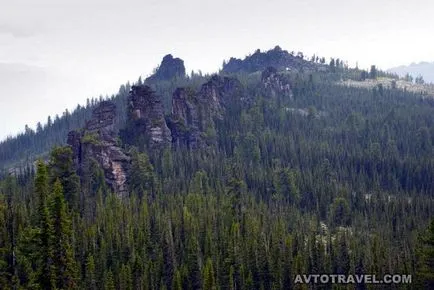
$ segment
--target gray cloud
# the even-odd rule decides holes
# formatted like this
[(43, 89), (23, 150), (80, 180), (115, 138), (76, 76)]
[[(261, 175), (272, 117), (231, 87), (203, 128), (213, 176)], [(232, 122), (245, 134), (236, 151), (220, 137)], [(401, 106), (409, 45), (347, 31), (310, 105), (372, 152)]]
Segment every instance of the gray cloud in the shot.
[(46, 111), (41, 104), (44, 104), (43, 99), (47, 89), (47, 73), (43, 68), (17, 63), (0, 63), (0, 114), (1, 118), (0, 127), (0, 135), (4, 137), (9, 134), (13, 134), (23, 129), (25, 124), (34, 125), (35, 117), (41, 118), (40, 112)]
[(34, 36), (37, 33), (31, 28), (26, 27), (28, 28), (13, 25), (4, 23), (0, 23), (0, 35), (2, 34), (11, 35), (16, 38), (25, 38)]

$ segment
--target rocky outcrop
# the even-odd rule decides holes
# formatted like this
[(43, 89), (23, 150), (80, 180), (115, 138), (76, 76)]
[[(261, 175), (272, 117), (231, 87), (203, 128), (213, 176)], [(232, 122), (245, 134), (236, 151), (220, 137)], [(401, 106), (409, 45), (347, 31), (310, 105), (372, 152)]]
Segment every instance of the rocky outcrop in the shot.
[(244, 89), (240, 82), (234, 78), (214, 75), (197, 91), (190, 88), (177, 88), (172, 97), (172, 111), (170, 115), (165, 117), (161, 98), (147, 85), (138, 85), (132, 86), (129, 96), (128, 115), (127, 126), (121, 132), (120, 136), (124, 143), (136, 146), (140, 148), (144, 146), (149, 150), (163, 148), (171, 144), (177, 146), (186, 146), (190, 148), (198, 148), (216, 143), (216, 131), (215, 120), (222, 120), (224, 114), (228, 108), (234, 108), (236, 103), (244, 100)]
[(116, 113), (116, 106), (111, 102), (107, 101), (103, 101), (93, 111), (92, 118), (86, 124), (84, 129), (69, 132), (67, 142), (71, 147), (73, 151), (74, 163), (80, 174), (84, 169), (84, 164), (91, 159), (94, 159), (103, 170), (106, 182), (112, 189), (116, 193), (121, 196), (125, 196), (128, 192), (127, 179), (130, 163), (130, 159), (117, 144), (117, 133), (114, 128)]
[(204, 102), (209, 103), (210, 114), (214, 117), (221, 119), (225, 107), (232, 101), (239, 101), (243, 99), (243, 87), (238, 79), (230, 77), (222, 77), (218, 75), (214, 75), (207, 83), (203, 84), (199, 93), (199, 98)]
[(92, 119), (86, 123), (86, 130), (91, 131), (97, 132), (99, 131), (104, 132), (110, 134), (115, 134), (114, 127), (114, 120), (116, 116), (116, 107), (114, 103), (107, 101), (102, 101), (100, 105), (93, 110), (92, 115)]
[(177, 146), (184, 144), (191, 148), (196, 148), (200, 147), (202, 140), (203, 122), (203, 118), (202, 114), (203, 110), (203, 105), (193, 90), (184, 88), (179, 88), (173, 93), (172, 106), (172, 113), (167, 122), (171, 131), (173, 143)]
[(171, 54), (167, 54), (163, 59), (160, 65), (157, 69), (153, 75), (146, 79), (147, 82), (170, 80), (177, 77), (184, 77), (186, 73), (185, 72), (185, 68), (183, 59), (178, 58), (174, 58)]
[(269, 67), (263, 71), (261, 77), (262, 84), (265, 95), (275, 99), (278, 96), (292, 98), (293, 96), (289, 79), (285, 75), (278, 73), (276, 68), (272, 67)]
[(81, 139), (83, 135), (81, 130), (73, 130), (68, 133), (67, 138), (67, 143), (71, 148), (73, 152), (73, 162), (75, 166), (75, 168), (79, 170), (81, 166), (80, 165), (82, 162), (82, 156), (81, 151), (82, 153)]
[(172, 113), (167, 122), (172, 134), (172, 140), (175, 145), (185, 145), (190, 148), (196, 148), (211, 144), (215, 142), (215, 120), (222, 119), (228, 105), (232, 102), (241, 101), (243, 96), (243, 88), (241, 84), (237, 79), (214, 75), (209, 81), (202, 85), (201, 89), (197, 92), (187, 88), (179, 88), (174, 92), (172, 102)]
[(225, 73), (236, 73), (241, 71), (251, 73), (265, 70), (266, 68), (271, 66), (280, 71), (287, 70), (293, 70), (298, 71), (302, 70), (313, 71), (320, 71), (327, 67), (324, 65), (305, 60), (301, 54), (296, 55), (280, 48), (278, 45), (274, 49), (262, 52), (258, 49), (253, 54), (246, 57), (243, 60), (235, 58), (231, 58), (228, 62), (223, 65), (222, 71)]
[(165, 121), (164, 112), (160, 97), (148, 86), (144, 85), (139, 85), (137, 86), (133, 86), (130, 92), (129, 101), (129, 113), (131, 125), (130, 132), (135, 134), (142, 135), (147, 141), (148, 145), (152, 148), (163, 146), (171, 143), (172, 140), (171, 133)]

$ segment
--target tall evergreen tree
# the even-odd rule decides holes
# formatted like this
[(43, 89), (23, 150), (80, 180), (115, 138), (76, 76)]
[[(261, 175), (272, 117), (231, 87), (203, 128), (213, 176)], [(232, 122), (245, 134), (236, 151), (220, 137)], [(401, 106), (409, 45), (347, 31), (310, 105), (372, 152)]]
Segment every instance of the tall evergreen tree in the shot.
[(71, 229), (71, 222), (66, 205), (62, 187), (60, 180), (56, 180), (53, 186), (53, 193), (50, 202), (50, 211), (53, 235), (52, 236), (51, 244), (53, 255), (53, 267), (55, 270), (55, 284), (57, 289), (73, 289), (77, 287), (76, 264), (74, 259), (73, 250), (71, 246), (71, 238), (72, 234)]
[(35, 192), (38, 197), (38, 213), (39, 241), (40, 245), (39, 246), (40, 266), (38, 268), (38, 276), (37, 280), (41, 288), (46, 289), (56, 289), (56, 275), (54, 263), (54, 254), (52, 245), (53, 235), (54, 235), (52, 223), (50, 219), (50, 214), (48, 206), (49, 195), (48, 172), (47, 166), (45, 165), (43, 161), (39, 160), (37, 164), (37, 171), (35, 179)]

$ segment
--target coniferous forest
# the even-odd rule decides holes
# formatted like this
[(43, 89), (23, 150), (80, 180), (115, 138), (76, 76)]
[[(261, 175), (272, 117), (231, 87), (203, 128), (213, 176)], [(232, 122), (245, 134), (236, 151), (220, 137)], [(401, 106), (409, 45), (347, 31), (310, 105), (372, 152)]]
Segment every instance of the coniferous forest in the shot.
[[(231, 58), (216, 75), (185, 74), (182, 60), (167, 56), (151, 78), (120, 86), (119, 94), (102, 99), (94, 99), (70, 113), (66, 111), (63, 115), (0, 143), (0, 167), (2, 171), (0, 183), (0, 289), (434, 289), (434, 98), (406, 90), (379, 85), (368, 88), (340, 85), (338, 80), (388, 77), (398, 78), (372, 68), (370, 72), (348, 67), (338, 59), (325, 63), (324, 59), (315, 57), (309, 60), (277, 48), (266, 52), (258, 51), (242, 60)], [(294, 284), (295, 274), (338, 274), (412, 274), (412, 284), (371, 285)]]

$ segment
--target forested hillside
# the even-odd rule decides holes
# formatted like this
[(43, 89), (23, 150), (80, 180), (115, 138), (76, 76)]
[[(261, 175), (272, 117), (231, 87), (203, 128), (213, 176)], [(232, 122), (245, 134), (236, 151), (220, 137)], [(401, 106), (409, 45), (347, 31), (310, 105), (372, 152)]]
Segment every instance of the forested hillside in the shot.
[(121, 87), (119, 94), (106, 102), (89, 104), (34, 132), (28, 132), (0, 144), (0, 164), (5, 166), (45, 153), (45, 161), (38, 161), (36, 171), (29, 168), (0, 180), (0, 289), (355, 289), (372, 289), (374, 285), (295, 285), (295, 274), (331, 273), (336, 274), (412, 274), (412, 285), (381, 285), (381, 289), (428, 289), (433, 286), (434, 194), (434, 100), (397, 88), (382, 87), (364, 88), (341, 85), (335, 82), (344, 78), (378, 77), (367, 72), (349, 68), (341, 62), (308, 61), (276, 48), (266, 53), (257, 52), (244, 60), (231, 59), (219, 74), (208, 76), (196, 75), (186, 76), (179, 59), (168, 58), (150, 79)]
[[(78, 105), (76, 109), (71, 112), (65, 111), (60, 116), (56, 115), (55, 118), (48, 117), (46, 122), (38, 122), (36, 130), (28, 128), (23, 132), (13, 137), (8, 137), (6, 140), (0, 141), (0, 171), (3, 176), (9, 170), (18, 173), (23, 171), (39, 157), (47, 158), (50, 150), (53, 146), (66, 144), (67, 135), (70, 131), (84, 126), (85, 122), (91, 117), (92, 110), (103, 100), (109, 99), (116, 104), (117, 112), (118, 117), (116, 127), (121, 128), (125, 125), (126, 119), (126, 110), (128, 94), (131, 85), (128, 83), (121, 85), (118, 93), (109, 97), (101, 97), (88, 100), (86, 105)], [(197, 86), (204, 81), (205, 77), (194, 73), (191, 77), (179, 77), (168, 80), (161, 80), (157, 82), (149, 81), (154, 89), (162, 96), (165, 103), (165, 108), (169, 113), (171, 102), (171, 94), (177, 87), (189, 84)], [(137, 83), (142, 82), (140, 77)]]

